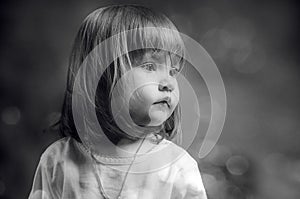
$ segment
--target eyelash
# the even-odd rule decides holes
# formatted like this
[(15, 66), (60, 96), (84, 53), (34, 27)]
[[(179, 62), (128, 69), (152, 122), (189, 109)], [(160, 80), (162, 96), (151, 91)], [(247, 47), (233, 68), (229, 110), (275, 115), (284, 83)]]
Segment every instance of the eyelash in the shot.
[(157, 67), (154, 63), (146, 63), (140, 66), (143, 68), (144, 68), (149, 71), (154, 71), (158, 68)]
[[(149, 71), (155, 71), (157, 70), (157, 66), (153, 63), (145, 63), (141, 65), (141, 67)], [(172, 68), (169, 73), (170, 73), (170, 76), (174, 76), (178, 74), (179, 72), (180, 71), (176, 68)]]
[[(170, 71), (170, 76), (176, 76), (179, 72), (179, 70), (175, 68), (172, 68)], [(173, 75), (172, 73), (173, 70)]]

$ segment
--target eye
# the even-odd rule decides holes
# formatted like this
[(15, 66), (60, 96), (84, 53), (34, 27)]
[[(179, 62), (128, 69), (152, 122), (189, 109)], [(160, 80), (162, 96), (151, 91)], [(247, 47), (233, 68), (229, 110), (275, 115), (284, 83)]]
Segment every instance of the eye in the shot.
[(141, 67), (149, 71), (156, 71), (157, 70), (157, 66), (153, 63), (146, 63), (142, 65), (141, 66)]
[(170, 75), (170, 76), (174, 77), (175, 76), (179, 73), (179, 69), (175, 68), (172, 68), (169, 73)]

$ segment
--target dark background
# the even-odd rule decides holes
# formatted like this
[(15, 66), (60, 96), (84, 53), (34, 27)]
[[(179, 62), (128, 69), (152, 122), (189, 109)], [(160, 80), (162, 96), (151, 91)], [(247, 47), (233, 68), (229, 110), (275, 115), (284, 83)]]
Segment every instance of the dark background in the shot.
[(198, 41), (214, 59), (222, 75), (226, 89), (228, 103), (226, 120), (223, 132), (217, 145), (208, 157), (200, 160), (196, 155), (197, 151), (190, 151), (199, 162), (205, 186), (210, 199), (300, 199), (300, 144), (299, 104), (300, 98), (299, 85), (300, 81), (299, 56), (299, 6), (296, 1), (255, 1), (251, 0), (169, 1), (152, 0), (138, 1), (69, 1), (47, 0), (35, 1), (31, 0), (23, 1), (1, 1), (1, 19), (0, 87), (1, 98), (0, 103), (0, 198), (27, 198), (31, 188), (34, 172), (41, 154), (49, 144), (58, 138), (57, 133), (43, 133), (43, 130), (59, 117), (66, 80), (67, 62), (73, 40), (78, 29), (85, 16), (96, 8), (111, 4), (128, 3), (138, 3), (165, 13), (178, 26), (179, 30)]

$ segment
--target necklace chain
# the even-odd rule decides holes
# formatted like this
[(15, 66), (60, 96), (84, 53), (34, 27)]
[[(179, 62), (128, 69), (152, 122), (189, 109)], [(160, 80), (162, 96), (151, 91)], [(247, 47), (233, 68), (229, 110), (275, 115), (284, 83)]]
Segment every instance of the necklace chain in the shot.
[[(106, 193), (104, 192), (104, 188), (101, 182), (100, 175), (100, 174), (97, 168), (96, 169), (97, 162), (96, 158), (93, 155), (91, 151), (90, 150), (90, 155), (92, 159), (94, 164), (93, 163), (93, 168), (95, 171), (97, 180), (100, 190), (101, 195), (105, 198), (103, 199), (110, 199)], [(129, 172), (136, 158), (137, 154), (139, 151), (145, 139), (145, 137), (144, 136), (141, 143), (137, 149), (133, 157), (133, 159), (128, 168), (124, 177), (124, 179), (121, 186), (120, 190), (116, 198), (117, 199), (121, 199), (121, 194), (123, 189)]]

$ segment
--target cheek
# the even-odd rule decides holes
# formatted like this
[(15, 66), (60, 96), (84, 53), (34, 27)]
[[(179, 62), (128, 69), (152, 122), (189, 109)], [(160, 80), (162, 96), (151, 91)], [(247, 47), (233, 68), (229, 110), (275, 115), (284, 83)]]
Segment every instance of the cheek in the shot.
[(139, 79), (139, 81), (137, 82), (135, 82), (135, 89), (134, 98), (135, 98), (142, 103), (146, 104), (146, 105), (150, 103), (151, 104), (154, 102), (157, 97), (158, 93), (158, 83), (155, 82), (157, 81), (152, 80), (151, 82), (149, 79), (145, 78), (143, 79)]
[(146, 85), (139, 90), (140, 93), (143, 98), (143, 99), (146, 104), (150, 104), (154, 103), (157, 99), (158, 93), (158, 84), (151, 82), (153, 83), (148, 83), (148, 85)]
[(152, 104), (151, 95), (149, 95), (149, 89), (146, 89), (142, 87), (142, 88), (137, 89), (130, 97), (129, 104), (129, 111), (131, 118), (134, 122), (136, 124), (140, 126), (146, 126), (151, 122), (151, 118), (149, 116), (149, 110)]
[(135, 90), (134, 92), (130, 97), (129, 103), (131, 108), (132, 109), (137, 110), (141, 110), (148, 109), (152, 103), (151, 102), (151, 98), (152, 96), (148, 93), (150, 92), (145, 92), (146, 89), (142, 88)]
[(151, 118), (149, 116), (148, 112), (148, 108), (147, 108), (141, 104), (138, 104), (135, 102), (136, 101), (131, 99), (129, 103), (129, 113), (132, 120), (136, 125), (142, 126), (146, 126), (151, 122)]

